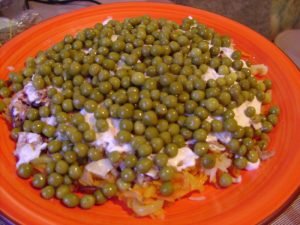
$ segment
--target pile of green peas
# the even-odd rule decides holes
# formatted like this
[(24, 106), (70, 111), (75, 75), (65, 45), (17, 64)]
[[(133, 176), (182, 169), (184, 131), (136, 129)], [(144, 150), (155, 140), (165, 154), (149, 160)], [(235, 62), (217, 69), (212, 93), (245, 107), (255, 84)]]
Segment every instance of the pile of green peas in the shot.
[[(20, 165), (17, 174), (24, 179), (32, 177), (32, 186), (41, 190), (41, 196), (46, 199), (55, 197), (68, 207), (76, 207), (89, 208), (96, 204), (102, 204), (108, 199), (116, 195), (118, 191), (128, 190), (133, 184), (138, 175), (147, 173), (154, 165), (159, 169), (159, 178), (162, 182), (159, 193), (164, 196), (170, 196), (174, 191), (172, 180), (176, 173), (176, 169), (167, 165), (168, 159), (176, 156), (179, 148), (184, 147), (189, 139), (197, 140), (192, 149), (199, 157), (201, 167), (208, 169), (215, 167), (217, 154), (210, 151), (206, 138), (209, 133), (227, 131), (231, 133), (233, 137), (226, 147), (232, 155), (234, 166), (243, 170), (249, 162), (255, 162), (260, 158), (257, 149), (265, 150), (269, 141), (268, 134), (277, 123), (280, 111), (277, 106), (271, 107), (266, 116), (256, 111), (254, 107), (248, 107), (244, 114), (256, 122), (261, 122), (262, 128), (257, 130), (252, 127), (240, 127), (234, 117), (233, 109), (248, 101), (252, 101), (255, 97), (264, 104), (270, 103), (272, 82), (268, 79), (258, 80), (251, 74), (250, 63), (245, 67), (241, 57), (241, 52), (237, 50), (229, 57), (222, 53), (221, 47), (231, 47), (231, 39), (218, 33), (192, 18), (184, 18), (181, 25), (165, 19), (153, 19), (148, 16), (126, 19), (122, 22), (111, 20), (105, 25), (98, 23), (92, 28), (84, 29), (74, 36), (66, 35), (64, 39), (47, 50), (39, 52), (35, 58), (28, 58), (24, 69), (19, 72), (11, 72), (7, 81), (0, 80), (0, 112), (4, 112), (9, 98), (31, 81), (36, 90), (47, 90), (48, 105), (30, 106), (26, 112), (26, 118), (20, 126), (12, 128), (12, 137), (16, 138), (19, 131), (37, 133), (46, 138), (48, 143), (47, 150), (39, 159), (46, 162), (43, 172), (36, 173), (32, 162)], [(84, 167), (87, 163), (107, 158), (117, 167), (121, 164), (125, 166), (114, 182), (108, 182), (91, 194), (87, 194), (80, 198), (74, 191), (74, 185), (83, 174)], [(116, 139), (122, 144), (129, 143), (135, 151), (131, 154), (116, 151), (106, 154), (93, 145), (97, 132), (104, 132), (109, 129), (108, 118), (120, 119), (120, 124)], [(218, 182), (221, 187), (227, 187), (233, 182), (230, 173), (222, 173)], [(94, 130), (80, 113), (82, 109), (93, 114), (96, 120)], [(215, 69), (222, 77), (205, 81), (203, 77), (209, 67)], [(41, 120), (50, 116), (55, 116), (57, 125), (53, 126)], [(222, 120), (214, 119), (210, 122), (206, 120), (209, 116), (222, 118)], [(58, 133), (64, 137), (59, 139)], [(148, 157), (154, 155), (153, 160)]]

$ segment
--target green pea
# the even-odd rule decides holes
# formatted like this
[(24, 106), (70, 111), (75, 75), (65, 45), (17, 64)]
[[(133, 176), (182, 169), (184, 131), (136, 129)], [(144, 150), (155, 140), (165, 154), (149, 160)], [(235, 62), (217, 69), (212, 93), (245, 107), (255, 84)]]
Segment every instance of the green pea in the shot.
[(31, 177), (33, 170), (32, 166), (30, 166), (32, 165), (28, 163), (24, 163), (20, 165), (19, 166), (17, 170), (17, 172), (18, 176), (24, 179), (29, 179), (27, 178)]
[(165, 166), (161, 168), (159, 172), (159, 176), (162, 181), (168, 181), (172, 180), (173, 176), (174, 178), (175, 173), (174, 168), (169, 166)]
[(62, 104), (63, 100), (64, 100), (64, 96), (60, 93), (56, 93), (52, 98), (52, 100), (51, 98), (52, 103), (59, 105)]
[(102, 158), (102, 154), (101, 150), (94, 148), (90, 148), (88, 151), (88, 158), (93, 161), (96, 161), (101, 159)]
[(148, 143), (144, 143), (142, 144), (141, 144), (137, 150), (138, 154), (140, 157), (144, 157), (149, 156), (152, 152), (153, 151), (152, 146)]
[(80, 178), (82, 174), (82, 169), (80, 168), (81, 167), (75, 164), (74, 164), (70, 166), (69, 167), (68, 174), (70, 177), (71, 178), (74, 180), (76, 180)]
[(85, 157), (87, 155), (88, 151), (89, 148), (87, 144), (83, 143), (78, 143), (74, 145), (73, 149), (74, 153), (75, 151), (79, 157)]
[(155, 155), (154, 161), (157, 166), (161, 168), (165, 166), (167, 163), (168, 159), (168, 155), (167, 155), (164, 153), (157, 153), (159, 154)]
[(139, 72), (136, 72), (132, 74), (131, 81), (134, 85), (139, 86), (143, 85), (145, 81), (145, 75), (143, 73)]
[(33, 122), (29, 120), (25, 120), (23, 124), (23, 131), (27, 132), (31, 132), (32, 122), (33, 124)]
[(44, 187), (41, 191), (41, 196), (45, 199), (49, 199), (53, 198), (55, 194), (55, 190), (53, 186), (47, 185), (49, 186)]
[(231, 56), (231, 58), (235, 59), (233, 60), (237, 60), (241, 59), (241, 57), (242, 53), (239, 51), (237, 50), (233, 52)]
[(212, 98), (207, 99), (205, 102), (205, 106), (208, 111), (212, 112), (216, 110), (219, 106), (219, 103), (217, 99), (212, 97)]
[(91, 112), (91, 113), (95, 111), (97, 107), (98, 103), (96, 101), (92, 100), (87, 100), (86, 102), (85, 100), (84, 107), (87, 112)]
[(143, 158), (143, 157), (139, 159), (136, 164), (135, 169), (138, 171), (136, 172), (143, 173), (147, 173), (152, 167), (153, 163), (151, 159), (145, 158)]
[(88, 209), (93, 207), (94, 206), (96, 202), (96, 198), (92, 195), (84, 195), (80, 200), (80, 207), (84, 209)]
[(71, 130), (73, 131), (69, 132), (68, 136), (71, 142), (74, 143), (79, 143), (81, 142), (83, 137), (82, 136), (82, 135), (79, 131), (75, 130)]
[(105, 197), (107, 198), (111, 198), (116, 195), (117, 191), (117, 188), (115, 184), (111, 183), (106, 183), (102, 188), (102, 192)]
[(65, 195), (64, 196), (62, 199), (62, 203), (66, 206), (70, 208), (73, 208), (79, 205), (80, 201), (79, 197), (75, 194), (73, 193), (69, 193)]
[(59, 160), (59, 162), (58, 160), (55, 167), (55, 171), (60, 174), (66, 174), (68, 171), (69, 166), (67, 162), (63, 160)]
[(246, 147), (243, 143), (236, 152), (239, 156), (244, 156), (247, 152), (247, 145)]
[(237, 152), (240, 147), (240, 142), (236, 139), (231, 139), (229, 143), (228, 144), (228, 148), (233, 152)]
[(57, 187), (63, 183), (63, 177), (59, 174), (54, 172), (50, 174), (47, 179), (47, 183), (52, 186), (55, 187)]
[(224, 173), (221, 174), (218, 181), (219, 185), (224, 188), (229, 187), (232, 183), (232, 178), (230, 174), (224, 172)]
[(247, 155), (247, 159), (251, 162), (254, 163), (258, 161), (259, 157), (257, 151), (251, 150), (250, 150)]
[(242, 169), (246, 168), (247, 164), (247, 159), (244, 157), (240, 157), (235, 159), (234, 160), (234, 164), (237, 168)]
[(55, 193), (55, 197), (59, 199), (63, 199), (64, 197), (65, 196), (71, 192), (71, 189), (69, 185), (63, 184), (61, 185), (56, 189)]
[(170, 157), (174, 157), (176, 156), (178, 152), (178, 148), (176, 144), (172, 143), (168, 144), (167, 144), (164, 149), (164, 152)]
[(253, 117), (255, 115), (256, 111), (254, 107), (250, 106), (248, 107), (247, 107), (245, 111), (245, 115), (248, 117)]
[(230, 119), (226, 119), (223, 123), (224, 128), (226, 131), (233, 132), (237, 130), (238, 129), (238, 125), (236, 120), (232, 118), (228, 118)]
[(167, 181), (169, 182), (165, 182), (161, 185), (160, 190), (160, 194), (164, 196), (169, 196), (173, 194), (174, 190), (174, 188), (171, 182)]
[(205, 141), (207, 137), (207, 132), (206, 130), (201, 128), (202, 129), (196, 129), (198, 130), (194, 131), (193, 136), (194, 139), (198, 141)]
[(201, 120), (196, 116), (191, 116), (187, 117), (187, 118), (185, 122), (187, 128), (191, 130), (196, 130), (200, 127), (201, 123)]
[(71, 99), (65, 99), (62, 103), (62, 108), (64, 111), (65, 112), (72, 112), (73, 110), (73, 103)]
[(37, 109), (33, 108), (29, 108), (27, 112), (26, 111), (26, 116), (29, 120), (33, 121), (38, 119), (39, 117), (39, 113)]
[(113, 151), (109, 153), (108, 156), (109, 160), (113, 163), (117, 163), (119, 160), (120, 162), (121, 156), (120, 152), (116, 151)]
[(271, 108), (270, 106), (269, 113), (272, 114), (277, 115), (277, 117), (280, 113), (280, 108), (277, 106), (272, 106)]
[(148, 126), (155, 125), (157, 124), (158, 120), (157, 116), (154, 111), (148, 111), (146, 112), (145, 112), (143, 116), (143, 120), (144, 124)]
[(59, 124), (68, 122), (69, 118), (69, 115), (65, 112), (58, 112), (56, 115), (56, 120), (58, 124), (59, 122)]
[(213, 131), (216, 132), (221, 132), (223, 129), (223, 125), (222, 121), (214, 119), (211, 121), (211, 126)]
[(49, 142), (47, 146), (49, 152), (51, 153), (55, 153), (61, 150), (62, 146), (62, 142), (58, 140), (53, 140)]
[(99, 107), (95, 110), (94, 115), (96, 119), (107, 119), (109, 115), (109, 113), (107, 109), (107, 108), (101, 106)]
[(271, 114), (267, 116), (267, 120), (273, 125), (276, 125), (278, 122), (278, 116), (274, 114)]
[(49, 138), (53, 137), (56, 131), (56, 128), (53, 126), (45, 124), (42, 130), (42, 134)]
[(267, 121), (263, 121), (262, 124), (262, 131), (268, 133), (273, 129), (273, 126), (271, 122)]
[(19, 127), (16, 127), (12, 129), (10, 135), (11, 138), (16, 141), (18, 139), (18, 135), (21, 130)]
[(194, 145), (194, 149), (193, 149), (195, 153), (196, 154), (201, 157), (202, 156), (208, 152), (209, 147), (208, 143), (204, 142), (198, 142)]
[(131, 154), (127, 155), (126, 155), (123, 162), (124, 162), (124, 165), (128, 168), (132, 168), (136, 165), (137, 161), (137, 157), (135, 155)]
[(105, 203), (107, 200), (107, 199), (104, 195), (101, 190), (97, 190), (94, 192), (95, 200), (96, 200), (95, 203), (96, 205), (100, 205)]
[(107, 131), (109, 127), (107, 121), (103, 119), (98, 119), (96, 122), (96, 127), (98, 132), (103, 132)]
[(96, 140), (96, 135), (95, 131), (90, 129), (91, 130), (87, 130), (85, 131), (83, 136), (85, 141), (88, 142), (92, 142)]
[(146, 129), (144, 124), (140, 121), (136, 121), (134, 124), (134, 129), (133, 129), (135, 134), (138, 135), (143, 135), (145, 131), (145, 129)]
[(216, 158), (213, 154), (209, 153), (204, 154), (201, 158), (201, 165), (206, 169), (210, 169), (214, 167), (216, 162)]
[(32, 83), (34, 87), (38, 90), (40, 90), (44, 88), (45, 86), (45, 82), (43, 78), (41, 76), (35, 75), (33, 78)]
[(32, 186), (39, 189), (44, 187), (46, 183), (46, 177), (45, 175), (41, 173), (38, 173), (34, 175), (32, 181)]
[(133, 170), (129, 168), (124, 169), (121, 173), (121, 176), (122, 180), (126, 182), (130, 182), (134, 181), (136, 176)]

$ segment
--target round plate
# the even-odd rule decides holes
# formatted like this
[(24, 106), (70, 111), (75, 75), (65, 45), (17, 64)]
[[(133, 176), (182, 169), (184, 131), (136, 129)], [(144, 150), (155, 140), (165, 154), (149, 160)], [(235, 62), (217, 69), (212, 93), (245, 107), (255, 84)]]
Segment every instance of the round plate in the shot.
[(117, 20), (121, 20), (127, 17), (141, 16), (147, 14), (155, 18), (166, 18), (179, 22), (185, 17), (190, 15), (221, 33), (230, 35), (233, 39), (236, 47), (253, 56), (254, 62), (266, 64), (269, 68), (268, 76), (273, 80), (273, 99), (280, 107), (282, 112), (278, 125), (271, 135), (272, 139), (270, 149), (276, 150), (276, 155), (261, 165), (260, 169), (250, 172), (245, 172), (242, 183), (223, 190), (208, 185), (202, 195), (207, 198), (203, 201), (192, 201), (187, 198), (180, 200), (166, 208), (166, 218), (162, 220), (155, 220), (148, 218), (135, 218), (123, 205), (116, 201), (111, 201), (104, 205), (88, 210), (64, 208), (57, 200), (46, 201), (40, 198), (38, 191), (33, 189), (28, 182), (17, 177), (15, 169), (14, 144), (9, 138), (9, 130), (4, 121), (0, 121), (0, 172), (1, 209), (9, 217), (19, 223), (26, 224), (83, 224), (121, 224), (125, 225), (144, 224), (171, 224), (175, 225), (184, 224), (255, 224), (263, 221), (277, 210), (298, 190), (300, 182), (300, 151), (298, 151), (299, 142), (300, 112), (300, 74), (294, 64), (277, 48), (270, 42), (255, 32), (244, 26), (221, 16), (193, 8), (167, 4), (141, 3), (122, 3), (91, 7), (53, 18), (29, 29), (6, 44), (0, 50), (0, 69), (2, 78), (7, 76), (9, 66), (13, 66), (17, 70), (23, 66), (25, 59), (29, 56), (34, 56), (39, 50), (46, 49), (62, 39), (64, 35), (70, 33), (74, 34), (81, 29), (92, 26), (110, 16)]

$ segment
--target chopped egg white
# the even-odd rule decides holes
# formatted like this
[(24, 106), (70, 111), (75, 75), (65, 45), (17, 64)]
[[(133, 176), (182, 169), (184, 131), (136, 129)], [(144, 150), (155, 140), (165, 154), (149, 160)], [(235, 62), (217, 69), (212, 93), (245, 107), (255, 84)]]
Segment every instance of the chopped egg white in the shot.
[(28, 82), (24, 87), (24, 92), (26, 93), (28, 100), (31, 103), (36, 101), (41, 99), (40, 98), (37, 91), (33, 85), (33, 83), (32, 82)]
[(213, 135), (221, 142), (227, 144), (229, 143), (232, 137), (232, 133), (231, 133), (227, 131), (222, 131), (224, 132), (214, 132)]
[(232, 165), (232, 161), (229, 157), (228, 159), (228, 153), (224, 153), (220, 155), (216, 158), (216, 163), (214, 168), (210, 169), (204, 169), (204, 173), (209, 176), (209, 181), (211, 182), (215, 182), (216, 180), (216, 175), (218, 170), (225, 172), (229, 171), (227, 169)]
[(124, 66), (126, 66), (126, 64), (123, 59), (120, 59), (117, 63), (117, 69), (120, 69)]
[(251, 126), (252, 122), (250, 118), (245, 115), (245, 110), (250, 106), (254, 107), (257, 113), (260, 113), (261, 111), (261, 107), (262, 103), (258, 101), (256, 97), (250, 102), (251, 101), (246, 101), (238, 107), (233, 109), (234, 114), (235, 114), (234, 118), (237, 122), (239, 126), (245, 127), (247, 126)]
[[(108, 152), (116, 151), (121, 152), (130, 152), (134, 151), (130, 144), (120, 144), (115, 138), (119, 130), (119, 126), (120, 120), (118, 119), (107, 119), (108, 125), (108, 130), (104, 132), (96, 132), (96, 140), (91, 144), (97, 147), (102, 147)], [(95, 125), (96, 121), (96, 120), (93, 113), (89, 113), (83, 109), (79, 112), (83, 115), (84, 115), (86, 121), (95, 131), (96, 129)]]
[(208, 68), (207, 72), (205, 74), (204, 73), (202, 77), (204, 81), (209, 81), (207, 80), (211, 79), (215, 80), (221, 77), (224, 77), (224, 75), (219, 74), (212, 68)]
[(100, 160), (89, 163), (85, 166), (85, 170), (87, 170), (89, 172), (102, 178), (106, 178), (107, 174), (113, 169), (113, 165), (111, 163), (109, 159), (100, 159)]
[(89, 54), (93, 49), (91, 48), (87, 48), (89, 49), (82, 49), (82, 50), (85, 54)]
[(222, 47), (221, 46), (220, 51), (224, 52), (222, 53), (229, 58), (231, 58), (231, 56), (234, 51), (234, 50), (235, 49), (226, 47)]
[(187, 168), (189, 168), (195, 166), (196, 160), (199, 157), (188, 147), (183, 147), (178, 149), (178, 153), (175, 157), (171, 158), (169, 158), (167, 165), (172, 166), (178, 170), (176, 171), (181, 171)]
[(88, 112), (84, 109), (83, 109), (79, 112), (85, 117), (85, 121), (90, 125), (91, 129), (92, 127), (95, 131), (96, 129), (96, 125), (95, 127), (96, 122), (96, 118), (95, 118), (93, 113), (90, 113)]
[(16, 68), (12, 66), (8, 66), (7, 69), (7, 70), (12, 71), (16, 70), (14, 69)]
[(249, 171), (255, 170), (259, 168), (260, 164), (260, 159), (258, 159), (257, 162), (253, 163), (248, 161), (247, 164), (246, 168), (245, 169)]
[(262, 64), (258, 64), (254, 65), (251, 65), (250, 68), (252, 74), (255, 75), (259, 74), (260, 75), (266, 75), (268, 71), (268, 67), (266, 65)]
[(41, 121), (45, 122), (47, 124), (52, 126), (56, 126), (57, 125), (56, 118), (57, 117), (51, 116), (49, 117), (47, 117), (41, 118)]
[(41, 153), (42, 150), (46, 148), (47, 144), (43, 142), (42, 137), (41, 135), (33, 133), (27, 132), (20, 132), (18, 135), (18, 140), (14, 154), (18, 157), (18, 161), (16, 165), (18, 168), (20, 164), (27, 163), (28, 163), (34, 159), (39, 157)]
[(158, 179), (158, 169), (156, 167), (152, 167), (146, 174), (148, 176), (154, 179)]
[(242, 176), (240, 175), (237, 177), (232, 177), (233, 184), (234, 183), (241, 183), (242, 181)]
[(214, 133), (211, 133), (207, 135), (206, 142), (208, 143), (209, 147), (210, 150), (215, 152), (219, 152), (227, 150), (226, 149), (226, 147), (218, 142), (218, 140)]
[(109, 21), (113, 19), (111, 16), (107, 17), (102, 23), (104, 25), (106, 25)]
[(115, 35), (115, 34), (111, 36), (111, 39), (113, 42), (116, 41), (119, 35)]

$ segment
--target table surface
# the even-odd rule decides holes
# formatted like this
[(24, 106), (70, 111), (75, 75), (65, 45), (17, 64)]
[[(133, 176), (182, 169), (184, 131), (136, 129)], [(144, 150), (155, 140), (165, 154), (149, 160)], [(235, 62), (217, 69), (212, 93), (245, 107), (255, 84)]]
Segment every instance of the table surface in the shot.
[[(90, 6), (95, 4), (88, 2), (83, 2), (77, 1), (79, 2), (73, 2), (63, 6), (59, 5), (48, 5), (34, 2), (30, 2), (30, 9), (34, 10), (40, 14), (42, 20), (44, 20), (52, 17), (58, 15), (72, 11), (81, 8)], [(278, 216), (274, 218), (272, 222), (268, 224), (275, 225), (296, 225), (300, 224), (300, 194), (296, 198), (291, 200), (291, 203), (281, 211)], [(2, 214), (0, 212), (0, 225), (14, 225), (14, 223), (7, 218)], [(116, 2), (127, 2), (127, 0), (102, 0), (101, 2), (102, 4)], [(150, 0), (152, 2), (157, 2), (172, 3), (168, 0)], [(130, 0), (133, 1), (140, 2), (140, 0)], [(148, 2), (149, 0), (143, 0)], [(1, 207), (1, 201), (0, 204)]]

